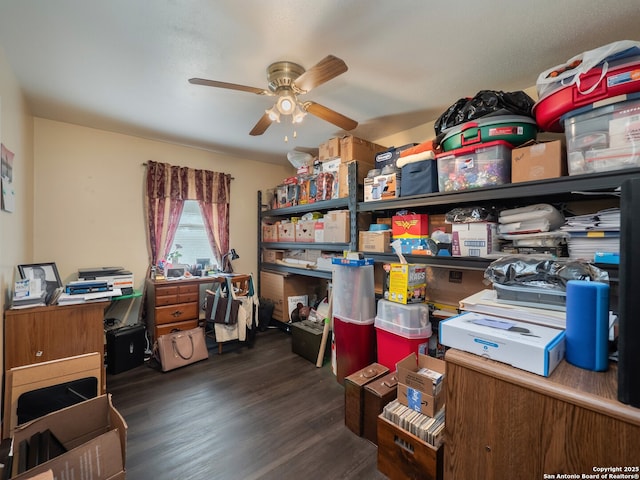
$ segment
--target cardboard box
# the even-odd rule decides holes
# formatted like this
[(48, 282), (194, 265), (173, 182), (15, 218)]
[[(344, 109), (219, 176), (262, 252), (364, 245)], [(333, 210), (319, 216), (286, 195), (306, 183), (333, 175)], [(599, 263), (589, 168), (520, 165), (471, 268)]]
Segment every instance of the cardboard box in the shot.
[(359, 231), (359, 242), (358, 250), (364, 252), (373, 252), (386, 253), (393, 252), (390, 244), (391, 240), (391, 233), (388, 229), (387, 231)]
[(262, 251), (262, 262), (267, 263), (276, 263), (280, 260), (284, 260), (284, 250), (264, 249)]
[(447, 233), (451, 233), (452, 229), (451, 224), (446, 222), (446, 214), (430, 214), (428, 220), (429, 224), (428, 231), (431, 236), (435, 231), (439, 231)]
[[(413, 353), (397, 363), (398, 385), (398, 401), (407, 406), (428, 416), (432, 417), (446, 404), (445, 371), (445, 362), (427, 355)], [(434, 380), (423, 373), (425, 371), (433, 372), (439, 380)]]
[(295, 223), (289, 222), (279, 222), (278, 225), (278, 242), (295, 242)]
[[(398, 382), (412, 388), (432, 396), (436, 396), (445, 390), (445, 373), (446, 363), (441, 360), (422, 354), (413, 353), (396, 363)], [(439, 373), (439, 379), (435, 380), (428, 376), (422, 373), (423, 368)]]
[(375, 162), (375, 157), (377, 153), (386, 149), (386, 147), (365, 140), (351, 135), (345, 135), (340, 140), (340, 156), (343, 163), (346, 163), (355, 160), (359, 161), (365, 164), (370, 164), (372, 169)]
[(512, 157), (511, 179), (512, 183), (561, 177), (567, 175), (566, 150), (564, 149), (560, 140), (538, 143), (513, 149), (511, 153)]
[(323, 219), (316, 221), (314, 227), (314, 242), (317, 242), (321, 243), (325, 242), (324, 237), (324, 219)]
[(262, 225), (262, 242), (278, 242), (278, 225)]
[(433, 447), (416, 436), (394, 424), (380, 415), (378, 421), (377, 438), (378, 442), (377, 457), (377, 467), (380, 472), (392, 479), (408, 479), (441, 480), (443, 476), (444, 446), (442, 445), (437, 448)]
[(347, 210), (340, 210), (336, 211), (330, 211), (325, 214), (324, 219), (324, 243), (348, 243), (350, 240), (350, 212)]
[[(13, 436), (14, 447), (13, 474), (12, 479), (24, 480), (51, 469), (55, 478), (74, 478), (78, 480), (110, 480), (121, 475), (124, 479), (126, 452), (126, 441), (127, 423), (111, 403), (111, 395), (103, 395), (54, 412), (18, 427)], [(17, 473), (19, 449), (18, 445), (24, 440), (29, 440), (33, 434), (47, 430), (48, 428), (68, 451), (19, 475)], [(94, 468), (90, 478), (85, 471), (86, 465), (100, 465), (100, 468)]]
[[(432, 418), (444, 406), (446, 397), (445, 381), (445, 361), (425, 355), (413, 353), (397, 363), (398, 375), (398, 401), (410, 408)], [(420, 373), (425, 370), (433, 372), (439, 376), (439, 380), (436, 382), (427, 376)]]
[(394, 215), (392, 218), (392, 233), (394, 239), (403, 238), (422, 238), (429, 235), (429, 215), (425, 214), (411, 214), (407, 215)]
[(274, 304), (273, 318), (282, 322), (288, 322), (289, 317), (288, 306), (288, 298), (300, 295), (308, 295), (309, 299), (314, 300), (320, 298), (324, 298), (326, 291), (326, 282), (321, 279), (302, 275), (297, 275), (275, 272), (270, 272), (264, 270), (260, 272), (260, 291), (261, 297), (271, 300)]
[(388, 300), (402, 304), (413, 303), (420, 303), (425, 301), (426, 293), (426, 265), (418, 264), (411, 264), (391, 263), (389, 267), (389, 291)]
[(399, 382), (397, 390), (398, 401), (402, 404), (410, 408), (427, 416), (432, 417), (445, 405), (444, 392), (439, 393), (435, 396), (430, 395), (419, 390)]
[(564, 357), (565, 351), (565, 331), (530, 323), (521, 322), (514, 320), (471, 312), (466, 312), (440, 322), (439, 329), (439, 339), (441, 344), (509, 364), (515, 367), (544, 376), (549, 376)]
[(334, 137), (327, 140), (319, 145), (319, 152), (318, 157), (320, 161), (322, 161), (340, 156), (340, 137)]
[(333, 175), (332, 194), (332, 198), (343, 198), (348, 197), (350, 192), (349, 187), (349, 165), (355, 164), (356, 176), (356, 184), (362, 185), (369, 170), (373, 168), (373, 164), (362, 161), (353, 161), (345, 162), (340, 158), (336, 158), (322, 163), (323, 172), (330, 173)]
[(493, 222), (475, 222), (473, 223), (456, 223), (452, 224), (452, 256), (458, 256), (481, 257), (499, 251), (499, 241), (497, 231), (497, 223)]
[(295, 225), (295, 242), (315, 242), (315, 227), (316, 221), (314, 220), (312, 221), (298, 221)]

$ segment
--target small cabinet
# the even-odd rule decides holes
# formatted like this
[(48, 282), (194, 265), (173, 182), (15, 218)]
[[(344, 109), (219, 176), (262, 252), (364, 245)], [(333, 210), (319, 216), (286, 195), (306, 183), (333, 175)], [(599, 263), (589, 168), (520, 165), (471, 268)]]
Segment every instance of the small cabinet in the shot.
[[(38, 307), (6, 311), (4, 336), (5, 344), (5, 371), (16, 367), (89, 353), (97, 352), (104, 358), (104, 311), (109, 302), (100, 302), (74, 305)], [(104, 371), (101, 385), (106, 385)]]

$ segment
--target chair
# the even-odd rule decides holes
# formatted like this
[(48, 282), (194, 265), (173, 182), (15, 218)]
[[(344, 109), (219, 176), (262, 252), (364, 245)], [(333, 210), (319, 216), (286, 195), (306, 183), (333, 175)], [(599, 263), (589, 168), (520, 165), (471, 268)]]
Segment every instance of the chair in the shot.
[[(252, 275), (235, 275), (231, 276), (218, 278), (216, 283), (212, 289), (207, 289), (204, 325), (205, 335), (215, 340), (218, 345), (218, 353), (222, 354), (222, 344), (227, 341), (236, 340), (245, 341), (247, 334), (246, 330), (255, 328), (255, 320), (257, 299), (253, 285)], [(217, 317), (218, 322), (214, 321)]]

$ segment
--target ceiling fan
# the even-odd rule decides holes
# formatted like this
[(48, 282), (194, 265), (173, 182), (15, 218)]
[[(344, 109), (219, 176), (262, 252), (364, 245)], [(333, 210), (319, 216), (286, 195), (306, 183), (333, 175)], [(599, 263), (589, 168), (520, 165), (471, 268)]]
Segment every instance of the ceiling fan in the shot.
[(262, 135), (274, 121), (280, 122), (280, 115), (291, 115), (293, 123), (300, 123), (307, 112), (345, 130), (351, 130), (358, 126), (357, 122), (327, 107), (312, 101), (302, 101), (297, 97), (307, 93), (314, 88), (346, 72), (348, 68), (344, 61), (332, 55), (328, 55), (314, 66), (305, 71), (303, 67), (295, 63), (287, 61), (281, 61), (271, 64), (267, 69), (268, 89), (264, 89), (236, 84), (199, 78), (192, 78), (188, 81), (193, 84), (236, 90), (257, 94), (278, 97), (274, 106), (266, 111), (250, 132), (252, 136)]

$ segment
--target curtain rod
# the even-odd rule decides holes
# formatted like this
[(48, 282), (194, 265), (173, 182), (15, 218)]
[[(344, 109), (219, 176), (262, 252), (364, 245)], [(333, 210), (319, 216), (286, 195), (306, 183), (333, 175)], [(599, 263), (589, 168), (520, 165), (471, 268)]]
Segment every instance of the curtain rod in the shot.
[[(142, 166), (146, 166), (145, 167), (148, 165), (146, 164), (148, 163), (144, 162), (143, 161)], [(231, 176), (230, 178), (231, 180), (235, 180), (235, 177)], [(188, 168), (190, 168), (189, 166)]]

